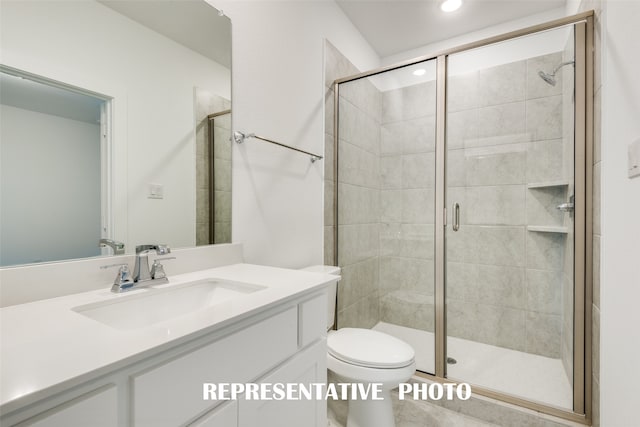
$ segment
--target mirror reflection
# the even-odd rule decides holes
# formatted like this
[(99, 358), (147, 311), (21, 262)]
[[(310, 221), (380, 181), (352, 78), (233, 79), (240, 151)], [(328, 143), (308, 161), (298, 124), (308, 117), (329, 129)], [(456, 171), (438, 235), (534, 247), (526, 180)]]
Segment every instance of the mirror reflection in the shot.
[(230, 241), (231, 201), (230, 93), (231, 21), (203, 0), (165, 1), (3, 1), (0, 18), (2, 59), (0, 101), (2, 110), (0, 216), (0, 266), (6, 266), (113, 254), (124, 250), (131, 254), (139, 244), (163, 243), (175, 248)]

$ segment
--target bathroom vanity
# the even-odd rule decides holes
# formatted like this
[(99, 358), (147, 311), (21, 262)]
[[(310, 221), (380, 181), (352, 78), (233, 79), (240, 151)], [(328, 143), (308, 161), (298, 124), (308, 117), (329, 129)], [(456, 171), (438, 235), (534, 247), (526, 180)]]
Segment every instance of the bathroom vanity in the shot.
[(203, 399), (203, 383), (322, 383), (326, 381), (326, 336), (327, 286), (336, 280), (335, 276), (245, 264), (237, 264), (173, 276), (167, 284), (118, 294), (110, 292), (110, 288), (6, 307), (0, 310), (2, 334), (0, 426), (183, 426), (326, 426), (326, 401), (249, 400), (242, 394), (236, 400), (220, 401)]

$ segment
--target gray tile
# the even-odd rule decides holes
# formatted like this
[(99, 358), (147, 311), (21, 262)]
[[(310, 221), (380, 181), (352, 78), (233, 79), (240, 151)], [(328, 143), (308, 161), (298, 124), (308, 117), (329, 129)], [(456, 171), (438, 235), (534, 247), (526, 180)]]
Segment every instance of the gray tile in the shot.
[(478, 109), (473, 109), (471, 110), (467, 110), (452, 112), (447, 115), (447, 134), (446, 132), (447, 146), (450, 149), (456, 149), (466, 147), (473, 147), (478, 145)]
[(436, 120), (435, 115), (430, 115), (400, 122), (404, 128), (402, 140), (402, 152), (406, 154), (430, 152), (435, 152), (436, 126)]
[(214, 209), (214, 215), (216, 222), (229, 222), (232, 220), (231, 213), (231, 192), (221, 191), (215, 191), (214, 196), (215, 200)]
[(563, 276), (561, 272), (553, 271), (526, 269), (527, 306), (528, 310), (540, 313), (553, 314), (560, 315), (562, 311), (562, 296)]
[(600, 427), (601, 423), (600, 422), (600, 388), (599, 381), (593, 376), (592, 387), (592, 427)]
[(324, 45), (324, 58), (325, 80), (325, 86), (330, 87), (336, 79), (359, 73), (359, 71), (341, 52), (328, 41), (325, 38)]
[(405, 87), (402, 90), (403, 101), (402, 106), (402, 118), (406, 120), (429, 115), (435, 115), (436, 111), (436, 89), (435, 80), (427, 82)]
[(399, 223), (383, 223), (380, 224), (380, 256), (387, 257), (385, 256), (393, 257), (397, 257), (401, 255), (401, 249), (403, 240), (402, 225)]
[(546, 270), (561, 271), (563, 267), (562, 262), (563, 258), (562, 254), (565, 242), (566, 234), (554, 233), (527, 232), (527, 268)]
[(434, 265), (432, 260), (423, 260), (411, 258), (395, 257), (381, 257), (380, 262), (380, 289), (384, 292), (396, 290), (402, 290), (411, 291), (426, 295), (433, 295), (434, 291)]
[(568, 220), (569, 214), (558, 210), (557, 206), (568, 201), (567, 195), (566, 186), (558, 186), (556, 187), (545, 187), (528, 189), (526, 193), (527, 224), (532, 225), (545, 225), (562, 226), (566, 216)]
[(434, 330), (434, 305), (433, 296), (428, 296), (420, 293), (408, 291), (392, 291), (380, 297), (380, 313), (381, 321), (411, 328), (433, 332)]
[(334, 201), (335, 183), (332, 181), (326, 181), (325, 179), (324, 184), (324, 226), (330, 226), (334, 225), (335, 221), (334, 213)]
[(525, 275), (523, 267), (511, 267), (487, 265), (477, 265), (476, 269), (477, 275), (475, 282), (475, 286), (471, 287), (467, 290), (466, 297), (466, 301), (505, 307), (523, 309), (525, 306)]
[(416, 258), (424, 260), (432, 260), (434, 257), (434, 247), (435, 243), (434, 236), (434, 224), (402, 224), (400, 230), (401, 230), (400, 250), (400, 256), (411, 258)]
[(377, 88), (367, 79), (360, 79), (340, 84), (340, 96), (345, 98), (379, 123), (381, 118), (382, 98), (381, 94)]
[(401, 172), (401, 181), (403, 189), (418, 189), (433, 188), (435, 181), (435, 153), (427, 153), (407, 155), (402, 155)]
[(344, 183), (372, 188), (378, 188), (380, 179), (379, 167), (380, 157), (376, 155), (348, 142), (341, 140), (339, 146), (338, 179), (340, 183)]
[(374, 257), (363, 261), (342, 267), (342, 279), (339, 284), (338, 289), (338, 310), (342, 310), (346, 307), (352, 305), (361, 299), (374, 293), (378, 290), (379, 280), (379, 257)]
[(222, 160), (214, 159), (214, 180), (215, 190), (227, 191), (231, 191), (231, 162), (227, 160)]
[(364, 328), (369, 329), (371, 328), (380, 321), (379, 310), (379, 298), (376, 291), (376, 293), (365, 297), (352, 305), (338, 312), (338, 328), (349, 327)]
[(346, 184), (338, 185), (339, 196), (338, 213), (338, 223), (342, 225), (355, 224), (371, 224), (379, 222), (380, 202), (380, 190)]
[(323, 227), (324, 231), (324, 265), (336, 265), (335, 259), (334, 236), (334, 227), (330, 226)]
[(387, 123), (399, 121), (403, 119), (404, 101), (404, 93), (402, 88), (391, 90), (382, 93), (382, 108), (381, 123)]
[(466, 182), (468, 186), (487, 185), (525, 184), (525, 171), (527, 148), (527, 144), (508, 144), (496, 146), (471, 149), (466, 149), (464, 153), (464, 169), (466, 173)]
[(477, 108), (478, 104), (478, 72), (465, 73), (467, 74), (450, 75), (448, 80), (447, 97), (448, 104), (447, 107), (447, 112), (449, 113)]
[(228, 160), (231, 161), (232, 152), (231, 147), (231, 134), (229, 130), (217, 127), (214, 127), (214, 157), (218, 159)]
[(381, 186), (382, 189), (398, 189), (402, 188), (403, 164), (401, 156), (385, 156), (380, 158), (380, 164)]
[(402, 221), (406, 223), (418, 224), (433, 223), (434, 221), (434, 189), (407, 189), (402, 191)]
[(470, 255), (480, 263), (485, 264), (509, 266), (525, 266), (525, 231), (524, 227), (511, 227), (504, 226), (500, 227), (469, 227), (475, 235), (476, 245), (475, 251)]
[(403, 210), (403, 192), (400, 190), (382, 190), (380, 193), (380, 221), (383, 223), (398, 223), (402, 222)]
[(525, 312), (521, 310), (489, 305), (464, 302), (453, 300), (448, 302), (447, 311), (448, 327), (447, 331), (449, 335), (522, 351), (525, 349)]
[(473, 144), (480, 146), (494, 145), (527, 141), (530, 137), (525, 131), (525, 102), (516, 102), (512, 103), (480, 108), (478, 111), (478, 140)]
[(362, 261), (377, 256), (378, 252), (379, 238), (379, 224), (367, 224), (363, 225), (339, 225), (338, 244), (340, 249), (339, 254), (339, 265), (344, 266)]
[(446, 281), (446, 295), (447, 299), (468, 300), (470, 295), (474, 294), (477, 287), (478, 268), (478, 264), (448, 261), (446, 265), (446, 272), (447, 276)]
[(470, 187), (466, 188), (466, 205), (460, 208), (466, 211), (466, 220), (468, 224), (479, 225), (525, 225), (525, 192), (526, 190), (524, 185), (506, 185), (504, 186)]
[(454, 187), (462, 187), (466, 186), (466, 176), (467, 172), (465, 168), (465, 149), (450, 149), (447, 153), (447, 185), (449, 188)]
[(334, 160), (335, 160), (334, 151), (335, 151), (334, 146), (335, 142), (333, 136), (325, 133), (325, 140), (324, 159), (322, 160), (324, 164), (324, 179), (330, 181), (335, 181)]
[(541, 71), (550, 75), (555, 68), (563, 62), (562, 54), (559, 52), (531, 58), (527, 60), (527, 99), (546, 97), (561, 94), (563, 86), (562, 81), (562, 72), (556, 73), (556, 85), (553, 86), (545, 82), (538, 74)]
[(403, 143), (406, 133), (406, 124), (403, 122), (395, 122), (381, 125), (381, 155), (398, 155), (402, 153), (403, 149)]
[(196, 222), (201, 223), (209, 223), (209, 191), (205, 189), (196, 189)]
[(563, 144), (561, 139), (554, 140), (530, 142), (527, 147), (526, 170), (526, 178), (528, 183), (532, 183), (556, 181), (564, 178), (563, 169)]
[(545, 140), (562, 138), (563, 134), (562, 129), (562, 95), (554, 96), (529, 100), (526, 103), (526, 132), (531, 135), (531, 140)]
[(481, 107), (502, 104), (525, 100), (526, 61), (519, 61), (484, 69), (479, 72), (478, 96)]
[(232, 243), (232, 237), (231, 222), (216, 222), (214, 228), (214, 241), (216, 244), (221, 243)]
[(537, 313), (528, 311), (526, 321), (526, 350), (527, 352), (549, 357), (559, 358), (561, 353), (561, 320), (559, 315)]
[(467, 226), (463, 226), (456, 232), (452, 232), (450, 227), (447, 228), (446, 233), (446, 244), (447, 258), (449, 261), (460, 262), (477, 262), (478, 233), (475, 227)]
[(324, 105), (325, 129), (325, 133), (333, 136), (335, 131), (334, 128), (335, 101), (334, 96), (334, 90), (325, 87)]

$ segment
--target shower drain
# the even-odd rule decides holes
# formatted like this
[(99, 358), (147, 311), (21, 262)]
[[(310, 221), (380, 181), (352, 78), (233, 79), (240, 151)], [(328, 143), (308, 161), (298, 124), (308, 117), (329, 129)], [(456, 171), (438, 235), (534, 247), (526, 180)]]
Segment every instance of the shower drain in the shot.
[(449, 364), (453, 364), (452, 365), (457, 363), (457, 360), (451, 357), (447, 357), (446, 361), (448, 365)]

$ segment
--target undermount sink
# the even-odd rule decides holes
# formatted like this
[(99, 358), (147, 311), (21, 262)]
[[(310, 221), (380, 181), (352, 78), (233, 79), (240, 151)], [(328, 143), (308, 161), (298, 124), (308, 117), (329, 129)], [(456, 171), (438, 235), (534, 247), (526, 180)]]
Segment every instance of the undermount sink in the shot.
[(263, 286), (217, 279), (210, 278), (164, 288), (144, 288), (144, 292), (107, 301), (89, 304), (72, 308), (75, 312), (99, 322), (117, 329), (126, 330), (141, 328), (181, 316), (194, 313), (263, 289)]

